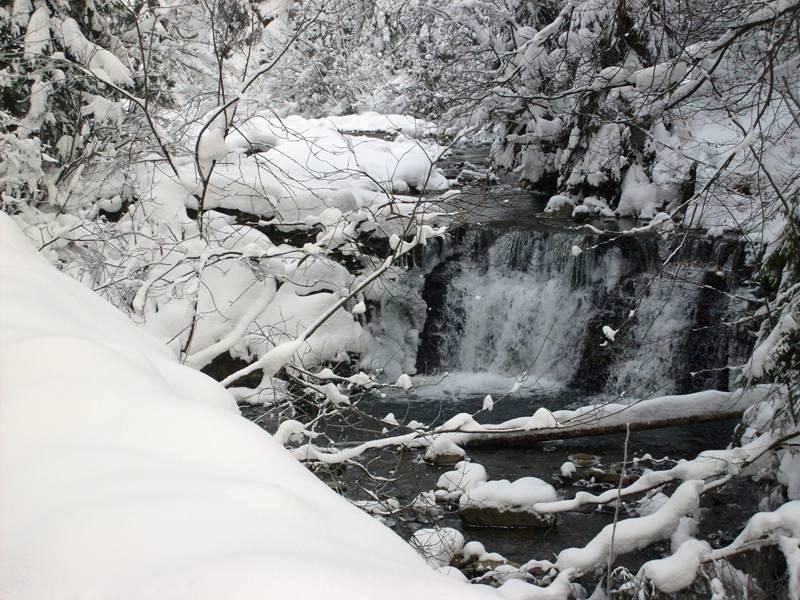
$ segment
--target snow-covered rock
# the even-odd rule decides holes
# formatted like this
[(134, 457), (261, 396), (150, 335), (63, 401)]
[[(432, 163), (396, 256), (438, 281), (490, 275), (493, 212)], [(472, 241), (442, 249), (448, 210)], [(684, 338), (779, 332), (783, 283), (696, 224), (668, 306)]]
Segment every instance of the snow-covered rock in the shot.
[(437, 487), (436, 494), (437, 498), (448, 500), (457, 500), (467, 490), (487, 480), (487, 474), (485, 468), (480, 464), (464, 461), (462, 461), (457, 464), (455, 469), (442, 474), (437, 481)]
[(466, 454), (464, 450), (451, 439), (446, 436), (437, 436), (427, 449), (424, 456), (424, 460), (439, 465), (448, 465), (455, 464), (463, 460)]
[(412, 536), (411, 543), (426, 560), (433, 566), (442, 567), (449, 565), (455, 556), (461, 552), (465, 541), (462, 533), (455, 529), (447, 527), (441, 528), (424, 528), (417, 531)]
[(564, 195), (554, 195), (549, 199), (545, 208), (545, 212), (565, 216), (570, 216), (575, 206), (574, 200), (568, 196)]
[(467, 489), (460, 499), (459, 504), (460, 513), (467, 522), (478, 525), (499, 526), (524, 526), (547, 527), (555, 522), (555, 514), (542, 514), (533, 509), (533, 505), (540, 502), (550, 502), (557, 499), (557, 493), (551, 485), (536, 477), (524, 477), (515, 481), (501, 480), (488, 481), (477, 484)]

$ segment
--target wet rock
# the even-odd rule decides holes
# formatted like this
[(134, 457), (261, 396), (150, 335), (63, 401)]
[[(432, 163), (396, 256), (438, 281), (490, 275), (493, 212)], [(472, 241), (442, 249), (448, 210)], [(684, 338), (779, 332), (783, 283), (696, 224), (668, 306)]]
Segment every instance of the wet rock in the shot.
[(568, 460), (573, 463), (576, 467), (581, 468), (590, 467), (598, 465), (600, 461), (599, 457), (595, 455), (586, 453), (576, 453), (568, 456)]
[[(616, 485), (620, 484), (621, 470), (613, 465), (610, 469), (605, 469), (593, 467), (588, 470), (588, 476), (593, 478), (596, 482)], [(638, 476), (627, 471), (623, 480), (623, 485), (629, 485), (638, 479)]]
[(499, 569), (506, 568), (518, 569), (519, 565), (510, 561), (502, 560), (477, 560), (460, 567), (461, 572), (469, 578), (471, 579), (483, 576), (491, 572), (495, 572)]
[(451, 565), (457, 568), (468, 577), (472, 579), (483, 576), (491, 572), (509, 568), (518, 570), (520, 565), (508, 560), (500, 554), (495, 552), (487, 552), (483, 544), (476, 541), (471, 541), (464, 546), (460, 555), (455, 556), (451, 563)]

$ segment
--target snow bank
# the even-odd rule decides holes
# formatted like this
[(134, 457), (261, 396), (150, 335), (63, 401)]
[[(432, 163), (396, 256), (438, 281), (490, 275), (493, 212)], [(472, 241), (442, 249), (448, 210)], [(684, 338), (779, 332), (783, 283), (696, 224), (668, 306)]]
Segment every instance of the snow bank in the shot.
[(401, 132), (406, 136), (414, 138), (434, 136), (438, 132), (435, 124), (431, 122), (405, 115), (395, 114), (382, 114), (374, 112), (363, 112), (365, 113), (339, 116), (330, 116), (320, 119), (313, 119), (307, 120), (317, 126), (328, 127), (343, 131), (352, 132)]
[[(205, 209), (221, 207), (264, 216), (277, 216), (283, 223), (299, 222), (319, 214), (327, 207), (349, 212), (361, 208), (374, 209), (387, 202), (387, 192), (403, 194), (412, 190), (439, 191), (449, 189), (448, 179), (433, 165), (443, 151), (438, 145), (402, 135), (391, 141), (347, 133), (343, 131), (400, 130), (413, 135), (430, 134), (431, 126), (408, 117), (372, 114), (320, 119), (306, 119), (296, 115), (277, 120), (271, 113), (261, 113), (238, 125), (225, 141), (228, 153), (215, 167), (204, 203)], [(181, 179), (187, 182), (197, 181), (193, 163), (189, 162), (182, 166)], [(186, 194), (187, 207), (196, 208), (196, 199)]]
[(0, 596), (5, 600), (79, 598), (152, 599), (285, 598), (494, 598), (493, 592), (460, 584), (429, 569), (407, 544), (318, 481), (261, 429), (240, 417), (232, 397), (210, 378), (177, 363), (167, 349), (77, 282), (59, 274), (34, 252), (6, 215), (0, 214), (0, 445)]
[[(206, 239), (188, 239), (175, 247), (166, 244), (163, 252), (156, 251), (146, 277), (136, 291), (132, 304), (134, 320), (173, 349), (176, 355), (188, 345), (188, 364), (200, 369), (226, 351), (243, 360), (265, 356), (268, 351), (295, 338), (340, 298), (340, 291), (352, 287), (355, 278), (342, 266), (327, 257), (315, 253), (315, 248), (298, 248), (283, 244), (276, 246), (261, 231), (233, 223), (231, 217), (209, 210), (204, 219)], [(297, 350), (297, 357), (308, 367), (334, 359), (343, 352), (363, 350), (364, 330), (351, 314), (343, 310), (338, 312)]]

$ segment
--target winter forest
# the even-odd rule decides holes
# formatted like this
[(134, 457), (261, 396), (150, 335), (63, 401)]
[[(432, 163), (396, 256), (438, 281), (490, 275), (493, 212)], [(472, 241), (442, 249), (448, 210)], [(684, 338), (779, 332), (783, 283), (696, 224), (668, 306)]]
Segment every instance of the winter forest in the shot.
[(800, 599), (800, 0), (175, 0), (1, 0), (0, 13), (0, 600), (439, 599)]

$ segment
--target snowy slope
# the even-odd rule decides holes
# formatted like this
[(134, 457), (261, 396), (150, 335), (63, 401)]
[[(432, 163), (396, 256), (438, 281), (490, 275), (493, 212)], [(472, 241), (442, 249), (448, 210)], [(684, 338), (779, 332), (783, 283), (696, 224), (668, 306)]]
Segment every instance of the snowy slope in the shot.
[(432, 571), (404, 541), (330, 491), (259, 428), (242, 418), (229, 394), (209, 377), (177, 364), (164, 347), (74, 280), (56, 272), (34, 249), (5, 214), (0, 213), (0, 490), (0, 597), (4, 600), (110, 599), (331, 598), (412, 598), (463, 599), (496, 596), (490, 589), (468, 586)]

